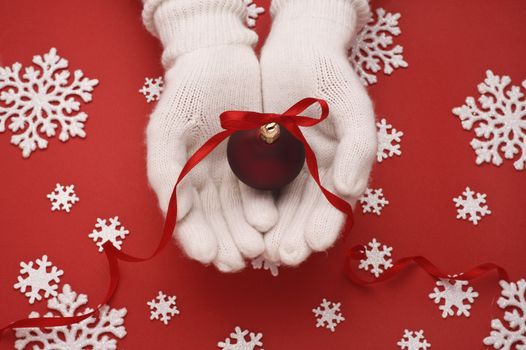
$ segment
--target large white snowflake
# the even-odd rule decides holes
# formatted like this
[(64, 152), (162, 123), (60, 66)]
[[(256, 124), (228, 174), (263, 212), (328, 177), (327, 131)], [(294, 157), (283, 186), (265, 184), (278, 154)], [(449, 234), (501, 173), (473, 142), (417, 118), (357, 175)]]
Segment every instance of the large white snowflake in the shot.
[[(25, 296), (29, 298), (29, 303), (33, 304), (36, 299), (38, 301), (42, 299), (41, 292), (44, 292), (44, 298), (57, 295), (58, 283), (61, 281), (59, 277), (63, 275), (63, 270), (60, 270), (49, 261), (47, 255), (43, 255), (41, 259), (37, 259), (28, 263), (22, 262), (20, 264), (20, 276), (18, 276), (18, 282), (14, 284), (14, 288), (20, 290)], [(35, 262), (37, 266), (35, 267)]]
[(454, 198), (453, 200), (457, 209), (457, 219), (467, 219), (477, 226), (479, 220), (486, 215), (492, 214), (491, 212), (486, 204), (486, 194), (476, 193), (476, 197), (474, 192), (468, 186), (461, 196)]
[(147, 304), (150, 308), (151, 311), (150, 316), (150, 320), (158, 319), (166, 325), (168, 325), (168, 322), (173, 318), (171, 317), (177, 315), (180, 313), (176, 305), (176, 296), (169, 296), (165, 295), (162, 291), (159, 291), (158, 296), (150, 301), (147, 302)]
[(254, 2), (254, 0), (242, 0), (243, 2), (246, 6), (246, 22), (249, 27), (255, 27), (257, 19), (258, 19), (259, 15), (264, 13), (265, 11), (266, 10), (262, 7), (257, 6)]
[(75, 70), (71, 79), (71, 74), (68, 70), (68, 61), (58, 55), (56, 48), (51, 48), (48, 54), (33, 56), (33, 63), (37, 66), (36, 70), (34, 66), (27, 67), (21, 72), (22, 65), (17, 62), (10, 67), (0, 67), (0, 132), (4, 132), (8, 128), (14, 133), (11, 138), (11, 143), (18, 146), (22, 151), (22, 155), (26, 158), (38, 148), (45, 149), (49, 143), (45, 137), (52, 137), (56, 135), (57, 128), (60, 127), (59, 141), (65, 142), (71, 137), (85, 137), (84, 124), (89, 116), (85, 113), (80, 111), (80, 101), (87, 102), (91, 101), (93, 88), (98, 84), (98, 80), (86, 78), (81, 70)]
[(280, 263), (278, 262), (273, 262), (269, 260), (265, 259), (266, 258), (262, 255), (252, 260), (251, 262), (253, 269), (260, 269), (269, 270), (272, 276), (277, 277), (279, 274), (279, 269)]
[[(24, 349), (41, 350), (86, 350), (90, 349), (99, 350), (114, 350), (118, 347), (116, 338), (122, 339), (126, 334), (124, 323), (124, 318), (127, 312), (126, 308), (118, 309), (112, 309), (104, 304), (100, 309), (100, 313), (96, 316), (91, 316), (80, 322), (67, 326), (62, 326), (45, 329), (33, 328), (21, 328), (15, 330), (16, 338), (15, 349), (20, 350)], [(48, 300), (48, 307), (50, 311), (42, 317), (54, 317), (59, 316), (68, 317), (88, 313), (93, 310), (85, 307), (82, 311), (78, 309), (88, 303), (87, 295), (75, 293), (67, 283), (58, 296)], [(31, 318), (40, 317), (39, 313), (33, 312), (28, 316)]]
[[(433, 290), (433, 293), (429, 293), (429, 298), (434, 300), (435, 304), (441, 304), (438, 309), (442, 310), (442, 317), (444, 318), (455, 315), (455, 308), (456, 310), (456, 315), (469, 317), (470, 313), (471, 305), (479, 295), (470, 285), (468, 281), (449, 279), (441, 279), (436, 282), (436, 286)], [(458, 276), (452, 276), (453, 278)]]
[(324, 298), (321, 304), (316, 308), (312, 310), (316, 317), (316, 327), (323, 327), (328, 329), (334, 332), (336, 326), (340, 323), (346, 319), (343, 316), (340, 311), (341, 303), (330, 302)]
[(489, 336), (483, 340), (484, 344), (489, 346), (493, 346), (494, 349), (511, 350), (513, 349), (522, 350), (526, 349), (526, 280), (522, 279), (517, 282), (512, 282), (500, 281), (500, 285), (502, 289), (501, 296), (497, 302), (500, 308), (505, 310), (503, 319), (508, 325), (504, 325), (500, 319), (492, 319), (491, 324), (492, 331)]
[[(463, 106), (454, 108), (453, 113), (460, 118), (463, 128), (467, 130), (475, 129), (476, 138), (472, 138), (471, 145), (477, 155), (476, 164), (489, 163), (499, 166), (504, 162), (500, 152), (504, 153), (504, 158), (509, 159), (519, 156), (514, 163), (515, 170), (523, 170), (526, 163), (526, 100), (519, 86), (510, 86), (511, 80), (509, 76), (498, 76), (488, 69), (485, 81), (477, 86), (480, 97), (477, 104), (474, 97), (467, 97)], [(526, 79), (521, 84), (526, 90)]]
[[(226, 338), (224, 342), (218, 342), (218, 348), (225, 350), (253, 350), (260, 349), (263, 344), (261, 340), (263, 336), (262, 333), (257, 333), (251, 332), (247, 330), (243, 330), (239, 327), (235, 327), (235, 332), (231, 333), (229, 338)], [(231, 340), (236, 341), (232, 344)]]
[(61, 210), (65, 211), (69, 213), (71, 208), (73, 204), (79, 201), (79, 199), (74, 190), (74, 185), (63, 186), (57, 183), (54, 191), (47, 195), (47, 198), (51, 201), (52, 205), (52, 211)]
[(362, 30), (356, 37), (351, 49), (350, 60), (364, 85), (369, 85), (377, 82), (377, 78), (376, 74), (383, 68), (385, 74), (390, 75), (396, 69), (402, 67), (408, 67), (408, 63), (403, 59), (403, 47), (400, 45), (393, 46), (393, 37), (401, 34), (398, 22), (401, 16), (399, 13), (391, 13), (387, 12), (381, 7), (376, 10), (376, 18), (373, 16)]
[(375, 189), (367, 188), (365, 192), (359, 199), (362, 206), (363, 213), (369, 213), (371, 212), (380, 215), (382, 210), (389, 202), (384, 196), (383, 189), (379, 188), (380, 189)]
[(377, 161), (381, 162), (385, 159), (392, 157), (395, 155), (400, 156), (401, 154), (400, 145), (401, 137), (403, 136), (403, 132), (393, 128), (391, 124), (387, 124), (386, 118), (382, 118), (381, 121), (376, 123), (378, 131), (377, 130), (378, 140)]
[(377, 278), (386, 270), (393, 266), (392, 263), (392, 259), (390, 259), (393, 248), (386, 245), (383, 245), (382, 249), (378, 249), (382, 246), (382, 244), (374, 238), (368, 244), (369, 247), (365, 249), (365, 259), (360, 259), (359, 269), (364, 269), (362, 270), (368, 271), (372, 274)]
[(154, 101), (158, 101), (162, 92), (164, 88), (163, 86), (164, 82), (162, 76), (157, 78), (145, 78), (145, 82), (139, 91), (139, 92), (145, 96), (147, 102), (150, 103)]
[(88, 236), (90, 239), (91, 237), (98, 247), (100, 253), (104, 250), (103, 246), (106, 242), (110, 241), (115, 248), (119, 250), (121, 249), (122, 241), (126, 236), (130, 232), (121, 225), (118, 216), (113, 217), (109, 219), (109, 225), (107, 224), (107, 220), (98, 218), (97, 223), (94, 230)]
[(431, 344), (427, 342), (423, 334), (424, 332), (423, 330), (415, 331), (410, 331), (406, 329), (403, 337), (397, 344), (400, 348), (408, 350), (426, 350), (430, 348)]

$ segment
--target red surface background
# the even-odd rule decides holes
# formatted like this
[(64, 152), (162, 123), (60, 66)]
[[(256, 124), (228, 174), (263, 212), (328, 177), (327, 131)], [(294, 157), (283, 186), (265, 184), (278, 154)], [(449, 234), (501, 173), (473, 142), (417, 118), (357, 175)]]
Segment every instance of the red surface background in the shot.
[[(437, 306), (427, 297), (435, 282), (415, 268), (397, 279), (377, 287), (361, 288), (351, 285), (341, 273), (346, 248), (375, 238), (394, 247), (393, 258), (417, 254), (425, 255), (447, 272), (457, 273), (479, 263), (492, 261), (506, 267), (514, 280), (526, 276), (526, 215), (525, 173), (514, 170), (510, 160), (500, 167), (475, 165), (475, 155), (469, 144), (474, 134), (463, 130), (450, 109), (462, 105), (466, 96), (478, 96), (476, 85), (484, 80), (486, 68), (500, 75), (510, 75), (517, 86), (526, 78), (525, 35), (526, 2), (519, 0), (426, 0), (378, 0), (371, 5), (402, 14), (400, 24), (403, 34), (395, 40), (404, 47), (404, 56), (410, 68), (397, 70), (389, 77), (380, 74), (378, 83), (369, 89), (379, 117), (385, 117), (405, 134), (402, 140), (403, 156), (376, 165), (372, 177), (372, 187), (382, 187), (390, 203), (379, 217), (356, 212), (356, 224), (351, 237), (324, 254), (316, 254), (297, 269), (281, 269), (279, 277), (249, 268), (239, 274), (225, 275), (186, 259), (174, 244), (154, 260), (141, 264), (122, 264), (123, 279), (112, 305), (129, 309), (125, 322), (128, 333), (117, 348), (213, 349), (237, 326), (263, 333), (264, 349), (395, 349), (404, 329), (423, 329), (433, 349), (483, 349), (482, 340), (490, 332), (490, 319), (502, 313), (492, 302), (499, 292), (494, 274), (472, 283), (480, 295), (473, 307), (471, 318), (442, 318)], [(34, 152), (29, 159), (22, 159), (20, 150), (9, 143), (10, 133), (0, 134), (1, 181), (0, 204), (1, 231), (0, 238), (0, 324), (26, 316), (31, 310), (45, 311), (45, 302), (29, 305), (26, 298), (13, 288), (21, 261), (30, 261), (45, 254), (65, 272), (61, 282), (70, 283), (75, 291), (88, 294), (93, 304), (100, 300), (107, 284), (106, 260), (87, 236), (93, 229), (97, 219), (118, 216), (131, 233), (122, 246), (128, 252), (145, 255), (156, 245), (163, 220), (146, 178), (144, 132), (152, 106), (138, 92), (145, 78), (162, 75), (160, 44), (141, 26), (139, 1), (0, 1), (0, 65), (7, 66), (17, 61), (29, 66), (33, 55), (46, 53), (52, 46), (70, 62), (70, 70), (81, 68), (88, 77), (100, 79), (93, 101), (81, 108), (89, 115), (86, 140), (74, 139), (64, 144), (53, 138), (47, 150)], [(493, 213), (477, 225), (457, 220), (452, 198), (459, 195), (467, 185), (488, 195), (488, 203)], [(150, 320), (146, 303), (160, 290), (176, 295), (181, 313), (167, 326)], [(316, 328), (312, 309), (324, 298), (342, 302), (342, 311), (346, 319), (334, 332)], [(80, 200), (69, 213), (51, 211), (46, 196), (57, 182), (74, 185)], [(259, 19), (257, 27), (262, 42), (270, 24), (268, 13)], [(13, 348), (14, 334), (8, 333), (0, 343), (0, 349)], [(266, 7), (269, 1), (257, 1)]]

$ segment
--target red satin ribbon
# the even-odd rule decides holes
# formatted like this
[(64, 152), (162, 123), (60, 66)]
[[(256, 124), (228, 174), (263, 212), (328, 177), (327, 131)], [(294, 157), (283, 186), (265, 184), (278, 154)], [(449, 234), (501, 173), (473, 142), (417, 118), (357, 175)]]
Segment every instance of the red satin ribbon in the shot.
[[(160, 242), (152, 254), (146, 257), (136, 257), (118, 250), (108, 241), (103, 247), (109, 263), (110, 277), (109, 286), (105, 296), (95, 310), (82, 316), (66, 317), (55, 317), (51, 318), (45, 317), (21, 319), (10, 323), (0, 329), (0, 336), (6, 330), (16, 328), (48, 327), (63, 326), (79, 322), (98, 313), (100, 306), (109, 302), (116, 291), (119, 283), (120, 275), (118, 260), (130, 262), (143, 262), (151, 259), (158, 255), (168, 243), (176, 226), (177, 208), (176, 188), (188, 173), (223, 141), (237, 131), (255, 129), (272, 122), (278, 123), (285, 128), (297, 139), (302, 142), (305, 150), (307, 166), (312, 177), (329, 202), (335, 207), (347, 215), (346, 221), (342, 232), (347, 235), (353, 224), (352, 206), (341, 198), (329, 191), (321, 184), (316, 157), (299, 127), (309, 127), (314, 126), (323, 121), (329, 116), (329, 107), (326, 101), (313, 98), (306, 98), (297, 103), (283, 114), (269, 114), (253, 112), (235, 111), (226, 111), (220, 115), (221, 126), (224, 130), (213, 136), (187, 160), (174, 186), (170, 200)], [(319, 104), (321, 108), (321, 115), (319, 119), (299, 115), (314, 104)]]
[(364, 259), (366, 258), (365, 250), (366, 246), (362, 245), (358, 245), (351, 248), (347, 254), (344, 271), (346, 276), (354, 283), (361, 286), (374, 285), (388, 280), (399, 274), (410, 265), (415, 264), (421, 268), (429, 275), (436, 280), (441, 279), (447, 279), (469, 281), (482, 276), (491, 271), (496, 270), (498, 274), (499, 280), (504, 280), (509, 281), (509, 276), (505, 269), (493, 263), (487, 263), (479, 265), (465, 272), (454, 277), (444, 273), (435, 265), (426, 258), (422, 256), (415, 256), (402, 258), (395, 262), (392, 267), (383, 272), (379, 277), (374, 280), (367, 280), (362, 278), (357, 275), (353, 266), (353, 261)]

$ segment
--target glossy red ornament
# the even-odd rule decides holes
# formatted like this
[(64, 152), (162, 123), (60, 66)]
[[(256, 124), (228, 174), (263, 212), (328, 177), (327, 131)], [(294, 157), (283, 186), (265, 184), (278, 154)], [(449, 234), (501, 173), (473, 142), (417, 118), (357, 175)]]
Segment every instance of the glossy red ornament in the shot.
[(301, 170), (305, 161), (305, 153), (302, 143), (295, 138), (284, 128), (275, 123), (271, 123), (260, 128), (246, 131), (238, 131), (230, 136), (227, 147), (227, 159), (235, 175), (244, 183), (251, 187), (262, 190), (276, 190), (285, 186), (294, 180)]

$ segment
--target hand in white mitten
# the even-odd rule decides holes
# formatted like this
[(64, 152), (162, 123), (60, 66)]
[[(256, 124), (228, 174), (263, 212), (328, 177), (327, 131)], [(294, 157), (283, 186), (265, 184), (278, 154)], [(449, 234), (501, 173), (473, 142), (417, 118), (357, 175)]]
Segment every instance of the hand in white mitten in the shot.
[[(305, 96), (324, 99), (329, 103), (330, 115), (326, 121), (315, 127), (302, 130), (318, 158), (322, 183), (330, 190), (343, 197), (353, 205), (366, 188), (370, 171), (375, 158), (377, 142), (373, 107), (370, 99), (348, 60), (347, 53), (353, 37), (368, 19), (369, 11), (367, 0), (273, 0), (271, 11), (274, 18), (272, 30), (263, 49), (261, 59), (264, 105), (264, 112), (281, 112)], [(283, 190), (278, 200), (279, 220), (276, 226), (266, 234), (265, 239), (267, 258), (290, 265), (297, 265), (306, 259), (312, 251), (322, 251), (330, 247), (336, 239), (344, 221), (344, 216), (328, 202), (305, 169), (295, 181)], [(317, 118), (320, 112), (312, 110), (305, 114)]]
[[(166, 69), (164, 91), (150, 119), (147, 129), (147, 158), (148, 178), (159, 199), (161, 209), (166, 213), (173, 187), (186, 160), (210, 137), (220, 131), (219, 116), (224, 110), (261, 110), (260, 67), (252, 47), (257, 40), (256, 34), (246, 28), (243, 23), (244, 4), (239, 0), (146, 0), (143, 15), (145, 24), (150, 31), (161, 39), (164, 48), (163, 63)], [(226, 146), (224, 143), (200, 163), (178, 187), (178, 224), (175, 234), (187, 254), (192, 258), (205, 263), (213, 262), (221, 271), (227, 272), (239, 270), (245, 265), (244, 258), (258, 257), (264, 250), (264, 241), (261, 233), (271, 228), (277, 220), (278, 214), (271, 194), (253, 190), (241, 184), (234, 176), (226, 160)]]

